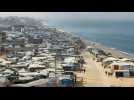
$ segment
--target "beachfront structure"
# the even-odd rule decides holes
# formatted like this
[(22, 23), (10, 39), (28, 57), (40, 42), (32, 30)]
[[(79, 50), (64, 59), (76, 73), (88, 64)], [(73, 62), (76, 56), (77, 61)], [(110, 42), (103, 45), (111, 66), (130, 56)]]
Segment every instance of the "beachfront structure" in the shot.
[(118, 77), (130, 77), (130, 73), (129, 70), (116, 70), (113, 72), (113, 76)]
[(98, 55), (96, 60), (97, 62), (101, 62), (106, 58), (108, 57), (104, 55)]
[(107, 58), (103, 60), (103, 62), (112, 61), (118, 61), (118, 59), (113, 57), (107, 57)]
[(118, 59), (113, 57), (108, 57), (102, 60), (102, 67), (106, 68), (104, 67), (106, 67), (114, 61), (118, 61)]
[(134, 63), (132, 62), (127, 62), (119, 61), (115, 61), (113, 62), (106, 67), (105, 69), (105, 73), (109, 75), (113, 75), (119, 77), (121, 77), (126, 76), (124, 77), (130, 76), (134, 76)]
[(101, 61), (105, 58), (108, 57), (108, 53), (107, 55), (106, 52), (100, 49), (89, 46), (88, 46), (87, 50), (93, 55), (97, 58), (97, 61)]
[(114, 62), (113, 63), (108, 66), (110, 66), (112, 70), (130, 70), (134, 71), (134, 63), (122, 62), (119, 61), (117, 62), (118, 61)]
[(133, 62), (134, 64), (134, 60), (126, 58), (122, 58), (121, 60), (120, 58), (120, 61), (131, 62)]

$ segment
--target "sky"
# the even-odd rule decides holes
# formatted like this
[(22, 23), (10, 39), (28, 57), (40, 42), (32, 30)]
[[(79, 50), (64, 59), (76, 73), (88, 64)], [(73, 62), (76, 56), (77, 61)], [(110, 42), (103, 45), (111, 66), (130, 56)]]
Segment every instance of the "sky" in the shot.
[(26, 16), (36, 18), (51, 20), (77, 20), (81, 19), (82, 21), (82, 19), (91, 20), (134, 20), (134, 12), (0, 12), (0, 17), (13, 16), (21, 16), (19, 17)]
[(58, 27), (62, 26), (61, 28), (65, 25), (67, 25), (71, 27), (74, 26), (83, 27), (81, 26), (86, 27), (91, 25), (88, 24), (92, 24), (93, 25), (92, 21), (103, 21), (101, 22), (106, 21), (133, 21), (134, 23), (134, 12), (0, 12), (0, 17), (14, 16), (25, 17), (30, 17), (38, 19), (40, 19), (44, 20), (44, 24), (52, 26), (57, 26), (55, 27), (60, 26)]
[(134, 13), (132, 12), (53, 12), (51, 13), (47, 13), (48, 18), (52, 19), (63, 20), (85, 20), (83, 19), (88, 20), (134, 20)]

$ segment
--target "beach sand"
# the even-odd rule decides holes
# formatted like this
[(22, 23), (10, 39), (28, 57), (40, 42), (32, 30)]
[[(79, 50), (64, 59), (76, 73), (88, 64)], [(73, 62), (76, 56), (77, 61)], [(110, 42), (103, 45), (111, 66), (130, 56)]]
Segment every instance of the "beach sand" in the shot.
[[(126, 58), (134, 60), (134, 54), (127, 53), (119, 50), (118, 49), (109, 47), (104, 45), (100, 43), (95, 42), (85, 39), (87, 38), (80, 37), (83, 42), (88, 46), (90, 46), (104, 50), (106, 53), (111, 53), (113, 57), (117, 57), (120, 58), (118, 57), (125, 58)], [(93, 46), (93, 44), (94, 44), (94, 45)]]
[(83, 86), (86, 87), (128, 87), (132, 86), (133, 88), (134, 84), (134, 78), (117, 78), (110, 76), (109, 77), (105, 74), (100, 62), (97, 62), (92, 59), (94, 57), (89, 53), (90, 52), (84, 51), (82, 55), (83, 55), (86, 62), (87, 63), (83, 66), (86, 67), (86, 71), (84, 75), (83, 74), (84, 79)]
[(97, 42), (94, 46), (94, 47), (99, 48), (103, 50), (108, 53), (109, 53), (113, 54), (111, 55), (115, 57), (120, 57), (132, 59), (134, 60), (134, 55), (133, 54), (129, 54), (121, 51), (114, 48), (110, 48), (98, 43)]

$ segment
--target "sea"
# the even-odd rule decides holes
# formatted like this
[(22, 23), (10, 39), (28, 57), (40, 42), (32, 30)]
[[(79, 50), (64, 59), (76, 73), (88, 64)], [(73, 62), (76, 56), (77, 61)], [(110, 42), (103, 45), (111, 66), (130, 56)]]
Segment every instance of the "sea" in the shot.
[(100, 43), (111, 48), (115, 48), (125, 53), (127, 53), (134, 54), (134, 21), (117, 21), (112, 20), (112, 21), (92, 20), (94, 21), (89, 20), (91, 21), (69, 21), (65, 21), (52, 23), (49, 25), (52, 25), (61, 28), (66, 31), (69, 32), (71, 32), (85, 38), (86, 39), (91, 41)]

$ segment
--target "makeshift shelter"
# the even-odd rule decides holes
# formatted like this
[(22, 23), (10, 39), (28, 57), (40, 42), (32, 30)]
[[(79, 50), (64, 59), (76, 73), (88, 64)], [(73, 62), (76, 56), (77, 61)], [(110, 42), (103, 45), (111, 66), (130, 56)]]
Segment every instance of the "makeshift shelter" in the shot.
[[(129, 71), (129, 75), (127, 74), (129, 76), (134, 76), (134, 64), (133, 63), (129, 63), (120, 61), (115, 61), (109, 65), (108, 66), (105, 70), (106, 74), (114, 74), (115, 77), (117, 73), (118, 74), (119, 74), (120, 77), (122, 74), (122, 78), (124, 74), (127, 75), (124, 73), (128, 73)], [(117, 74), (117, 76), (118, 76), (118, 75)]]
[(69, 63), (67, 64), (62, 64), (64, 70), (67, 71), (74, 71), (78, 69), (80, 69), (80, 65), (77, 63)]
[(29, 64), (30, 63), (16, 63), (18, 64), (13, 64), (8, 67), (13, 68), (19, 68), (17, 69), (26, 68), (24, 69), (28, 68)]
[(104, 59), (108, 56), (102, 55), (98, 55), (97, 57), (97, 61), (100, 62), (104, 61), (102, 60)]
[[(47, 87), (47, 85), (48, 79), (40, 79), (38, 80), (37, 80), (24, 84), (24, 87)], [(19, 84), (19, 86), (20, 86), (20, 85)], [(23, 85), (22, 84), (22, 86), (23, 86)]]
[(75, 57), (67, 57), (64, 59), (64, 63), (77, 63), (77, 61)]
[(116, 70), (115, 72), (114, 70), (113, 76), (118, 77), (129, 77), (130, 76), (129, 71), (130, 70)]
[(49, 78), (47, 83), (47, 87), (58, 87), (58, 82), (57, 78)]
[(11, 62), (12, 61), (7, 61), (5, 60), (0, 63), (0, 67), (8, 67), (9, 64), (10, 66)]
[(73, 87), (74, 85), (74, 81), (71, 77), (70, 75), (65, 75), (60, 77), (59, 78), (59, 86), (62, 87)]
[(109, 57), (105, 58), (102, 62), (102, 65), (104, 68), (108, 66), (110, 64), (115, 61), (119, 61), (119, 60), (113, 57)]
[(21, 73), (26, 73), (26, 72), (25, 68), (20, 69), (18, 72)]
[(108, 66), (111, 66), (111, 69), (116, 70), (134, 70), (134, 64), (133, 63), (121, 62), (114, 62)]
[(45, 65), (41, 65), (37, 63), (33, 64), (30, 64), (28, 68), (30, 71), (39, 71), (46, 68), (46, 66)]
[(22, 84), (30, 82), (36, 79), (32, 76), (21, 76), (20, 74), (19, 79), (13, 84), (17, 83), (18, 84), (24, 83)]
[(115, 61), (119, 60), (113, 57), (108, 57), (104, 59), (103, 62), (111, 61)]
[(12, 65), (13, 64), (17, 63), (18, 58), (14, 57), (12, 58), (7, 58), (8, 61), (11, 61)]
[(132, 61), (132, 60), (127, 58), (124, 58), (120, 59), (120, 61)]
[(46, 60), (47, 57), (32, 57), (32, 61), (41, 61)]

